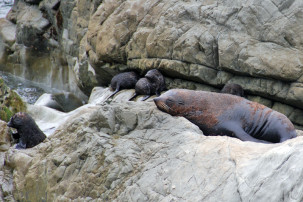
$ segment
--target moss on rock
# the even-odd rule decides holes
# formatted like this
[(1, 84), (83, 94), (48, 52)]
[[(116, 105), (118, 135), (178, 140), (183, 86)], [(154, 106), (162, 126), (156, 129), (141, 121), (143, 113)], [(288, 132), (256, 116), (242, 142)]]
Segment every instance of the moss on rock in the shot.
[(11, 117), (14, 114), (20, 111), (26, 111), (26, 104), (25, 104), (17, 93), (9, 88), (4, 82), (2, 78), (0, 78), (0, 119), (7, 122)]

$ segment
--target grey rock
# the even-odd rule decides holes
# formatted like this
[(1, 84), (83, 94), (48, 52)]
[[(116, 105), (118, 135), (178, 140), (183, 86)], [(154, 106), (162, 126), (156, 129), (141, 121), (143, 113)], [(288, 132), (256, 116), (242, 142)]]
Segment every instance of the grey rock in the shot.
[[(280, 144), (264, 144), (249, 142), (243, 142), (235, 138), (225, 137), (206, 137), (198, 127), (181, 117), (173, 117), (158, 110), (152, 102), (131, 102), (124, 101), (117, 94), (110, 104), (101, 100), (89, 99), (98, 105), (87, 105), (69, 115), (46, 141), (29, 150), (9, 150), (6, 155), (6, 165), (14, 168), (14, 178), (15, 186), (12, 191), (15, 200), (50, 200), (115, 201), (226, 201), (301, 201), (303, 197), (301, 182), (297, 178), (303, 174), (299, 163), (302, 159), (302, 136), (298, 137)], [(104, 93), (110, 93), (108, 89), (100, 89)], [(126, 90), (119, 94), (129, 94)]]
[(84, 104), (78, 97), (71, 93), (65, 92), (61, 93), (57, 93), (51, 94), (46, 93), (40, 96), (38, 100), (36, 101), (35, 105), (37, 105), (49, 107), (55, 109), (59, 111), (65, 112), (69, 112), (74, 110), (77, 108), (78, 108)]

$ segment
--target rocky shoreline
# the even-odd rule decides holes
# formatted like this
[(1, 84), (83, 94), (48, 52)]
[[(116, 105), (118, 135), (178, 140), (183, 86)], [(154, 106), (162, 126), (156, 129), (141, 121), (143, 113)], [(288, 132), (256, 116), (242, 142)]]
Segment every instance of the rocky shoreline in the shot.
[[(31, 201), (43, 200), (48, 201), (60, 200), (91, 201), (199, 201), (245, 201), (249, 200), (266, 201), (299, 201), (303, 198), (301, 182), (297, 180), (302, 173), (301, 163), (302, 136), (292, 139), (280, 144), (266, 144), (241, 141), (235, 138), (225, 137), (205, 137), (199, 128), (182, 117), (173, 117), (157, 109), (151, 98), (144, 102), (127, 102), (134, 90), (125, 90), (120, 93), (109, 103), (106, 98), (112, 93), (109, 89), (95, 88), (90, 99), (89, 103), (69, 113), (63, 113), (46, 107), (32, 105), (27, 107), (41, 128), (55, 128), (44, 142), (31, 149), (17, 150), (3, 145), (8, 142), (7, 131), (2, 133), (0, 148), (5, 149), (1, 153), (1, 164), (0, 181), (2, 182), (0, 191), (2, 200)], [(7, 130), (6, 126), (2, 124), (1, 128)]]
[(207, 137), (194, 125), (183, 118), (170, 116), (157, 110), (150, 99), (146, 102), (126, 102), (134, 91), (127, 90), (117, 94), (111, 102), (104, 100), (110, 93), (108, 86), (112, 77), (121, 71), (136, 70), (142, 74), (150, 69), (157, 68), (164, 74), (168, 88), (184, 88), (198, 90), (218, 91), (227, 83), (237, 83), (243, 86), (248, 99), (259, 102), (285, 114), (300, 130), (303, 126), (303, 37), (302, 12), (303, 4), (301, 0), (282, 1), (278, 0), (249, 0), (244, 2), (239, 0), (173, 1), (141, 0), (94, 0), (90, 1), (74, 0), (15, 0), (13, 7), (5, 19), (0, 19), (0, 70), (55, 88), (73, 93), (88, 104), (68, 113), (59, 112), (42, 106), (28, 105), (27, 109), (42, 129), (48, 132), (48, 139), (32, 149), (16, 150), (10, 147), (9, 134), (5, 123), (1, 122), (2, 129), (0, 147), (0, 200), (14, 201), (68, 201), (236, 201), (303, 201), (302, 186), (299, 179), (302, 174), (301, 162), (302, 136), (279, 144), (268, 145), (245, 142), (230, 137)]
[(303, 126), (302, 105), (303, 100), (302, 93), (303, 86), (302, 81), (303, 72), (302, 63), (303, 59), (302, 36), (297, 33), (302, 33), (301, 16), (302, 1), (297, 0), (288, 2), (251, 0), (244, 3), (237, 1), (221, 1), (183, 2), (169, 1), (159, 2), (155, 0), (147, 1), (108, 1), (94, 0), (90, 3), (74, 0), (63, 1), (57, 0), (49, 0), (27, 1), (15, 0), (14, 6), (6, 18), (0, 20), (1, 34), (1, 42), (0, 69), (53, 87), (71, 92), (86, 100), (94, 86), (108, 86), (112, 76), (119, 72), (134, 68), (143, 74), (148, 69), (157, 68), (161, 70), (167, 79), (169, 88), (178, 88), (199, 89), (217, 91), (227, 83), (237, 83), (242, 85), (249, 99), (260, 102), (286, 115), (298, 126)]

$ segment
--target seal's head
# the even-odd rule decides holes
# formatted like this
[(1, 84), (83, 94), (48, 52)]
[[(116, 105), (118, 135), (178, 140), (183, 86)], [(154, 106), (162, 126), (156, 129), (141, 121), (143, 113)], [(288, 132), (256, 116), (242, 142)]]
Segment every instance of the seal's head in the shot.
[(152, 81), (154, 80), (158, 80), (159, 78), (158, 77), (163, 75), (156, 69), (151, 69), (153, 70), (149, 70), (146, 74), (145, 77)]
[(17, 129), (19, 129), (19, 128), (24, 126), (25, 124), (24, 125), (25, 121), (27, 123), (31, 123), (35, 121), (26, 113), (22, 112), (19, 112), (15, 114), (11, 117), (10, 121), (7, 124), (7, 126)]
[(187, 106), (188, 99), (187, 101), (186, 96), (183, 91), (179, 89), (174, 89), (176, 90), (170, 90), (161, 95), (160, 97), (154, 98), (154, 101), (157, 107), (162, 111), (170, 114), (174, 116), (185, 115), (183, 114), (187, 111), (188, 105)]

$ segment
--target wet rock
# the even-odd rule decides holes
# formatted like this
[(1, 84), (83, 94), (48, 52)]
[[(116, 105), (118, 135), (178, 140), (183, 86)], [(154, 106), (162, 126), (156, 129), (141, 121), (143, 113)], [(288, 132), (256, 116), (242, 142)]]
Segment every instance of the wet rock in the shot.
[(50, 94), (46, 93), (41, 96), (36, 102), (35, 105), (37, 105), (49, 107), (57, 110), (63, 112), (69, 112), (74, 110), (77, 108), (78, 108), (84, 104), (78, 97), (71, 93), (65, 92), (67, 93), (58, 93)]

